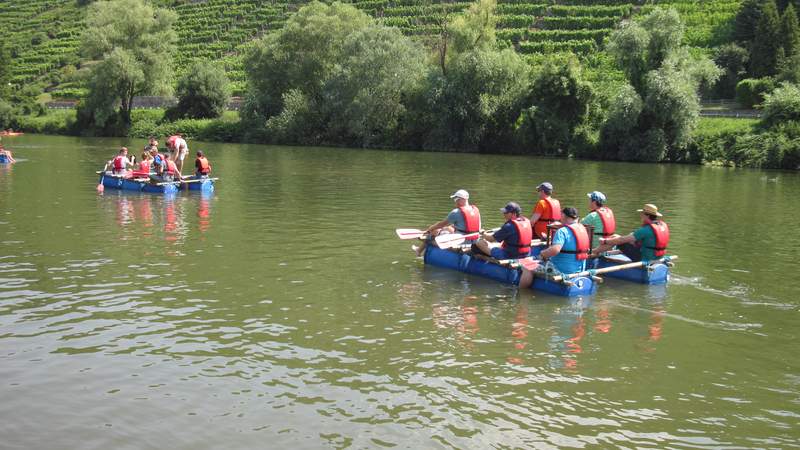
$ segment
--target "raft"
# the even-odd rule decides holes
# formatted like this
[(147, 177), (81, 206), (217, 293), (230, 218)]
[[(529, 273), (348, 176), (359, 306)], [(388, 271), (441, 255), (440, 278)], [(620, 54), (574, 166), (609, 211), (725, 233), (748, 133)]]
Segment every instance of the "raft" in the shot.
[[(603, 274), (605, 276), (643, 284), (648, 284), (652, 285), (659, 284), (665, 284), (669, 281), (670, 273), (670, 268), (665, 260), (656, 260), (645, 266), (620, 270)], [(631, 263), (630, 259), (623, 255), (615, 255), (611, 256), (603, 256), (597, 259), (596, 266), (597, 269), (613, 267), (624, 264)]]
[[(518, 285), (520, 276), (520, 268), (506, 266), (456, 250), (444, 250), (428, 244), (423, 258), (425, 263), (434, 266), (458, 271), (487, 278), (503, 283)], [(536, 290), (559, 296), (570, 297), (591, 295), (596, 292), (596, 284), (591, 277), (582, 276), (573, 278), (566, 282), (557, 282), (547, 278), (536, 277), (531, 287)]]
[(214, 191), (214, 182), (218, 178), (203, 178), (199, 179), (192, 177), (188, 177), (181, 181), (153, 183), (146, 179), (138, 178), (128, 178), (115, 175), (101, 174), (100, 183), (107, 188), (129, 191), (169, 194), (175, 193), (180, 190), (199, 191), (209, 193)]
[(0, 164), (6, 164), (10, 163), (8, 158), (7, 155), (3, 154), (0, 154)]

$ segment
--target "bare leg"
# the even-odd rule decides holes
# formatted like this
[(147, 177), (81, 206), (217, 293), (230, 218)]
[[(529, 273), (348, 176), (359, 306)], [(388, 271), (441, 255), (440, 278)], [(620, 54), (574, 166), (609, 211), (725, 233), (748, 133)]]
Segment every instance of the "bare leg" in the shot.
[(534, 277), (532, 272), (522, 267), (522, 271), (519, 282), (519, 288), (528, 288), (531, 286)]
[(474, 244), (476, 248), (486, 255), (489, 256), (491, 255), (491, 251), (490, 247), (489, 242), (483, 239), (479, 239)]

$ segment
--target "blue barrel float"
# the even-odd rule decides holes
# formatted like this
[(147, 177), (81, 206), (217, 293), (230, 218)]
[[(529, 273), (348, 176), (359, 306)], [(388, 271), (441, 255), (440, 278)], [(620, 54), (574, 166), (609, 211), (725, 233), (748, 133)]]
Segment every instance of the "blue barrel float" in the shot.
[(127, 178), (113, 175), (101, 174), (100, 183), (107, 188), (130, 191), (169, 194), (173, 194), (181, 190), (197, 191), (209, 193), (214, 191), (214, 182), (218, 178), (201, 178), (189, 177), (185, 178), (183, 182), (178, 181), (172, 182), (152, 183), (148, 180), (142, 179)]

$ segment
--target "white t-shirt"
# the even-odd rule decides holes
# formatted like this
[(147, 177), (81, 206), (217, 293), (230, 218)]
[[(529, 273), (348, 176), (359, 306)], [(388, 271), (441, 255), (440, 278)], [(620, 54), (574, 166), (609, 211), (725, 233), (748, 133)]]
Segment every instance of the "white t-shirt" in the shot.
[(174, 142), (174, 148), (177, 153), (177, 158), (183, 160), (189, 151), (188, 146), (186, 142), (183, 138), (178, 137)]

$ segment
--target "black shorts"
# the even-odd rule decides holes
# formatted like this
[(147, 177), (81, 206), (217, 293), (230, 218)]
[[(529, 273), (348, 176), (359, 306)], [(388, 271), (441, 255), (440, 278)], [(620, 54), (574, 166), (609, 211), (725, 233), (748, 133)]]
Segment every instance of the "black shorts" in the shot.
[(641, 251), (640, 247), (630, 243), (626, 243), (617, 247), (622, 253), (632, 261), (641, 261), (642, 259)]

